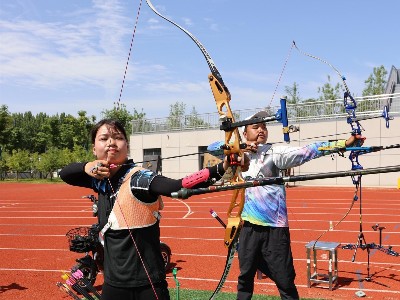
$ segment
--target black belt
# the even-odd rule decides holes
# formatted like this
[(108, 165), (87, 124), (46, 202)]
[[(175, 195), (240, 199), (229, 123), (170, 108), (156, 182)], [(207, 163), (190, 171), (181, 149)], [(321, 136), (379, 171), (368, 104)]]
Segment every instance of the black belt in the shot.
[(275, 228), (277, 227), (267, 226), (254, 224), (247, 221), (244, 221), (243, 223), (243, 227), (250, 227), (256, 229), (262, 229), (264, 230), (268, 228)]

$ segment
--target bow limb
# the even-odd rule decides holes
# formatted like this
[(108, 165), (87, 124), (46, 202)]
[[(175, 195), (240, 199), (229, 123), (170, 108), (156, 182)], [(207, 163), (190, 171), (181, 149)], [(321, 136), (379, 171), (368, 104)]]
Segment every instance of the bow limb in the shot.
[(155, 13), (162, 18), (177, 27), (190, 37), (195, 44), (196, 44), (203, 54), (212, 73), (218, 80), (220, 83), (222, 88), (229, 94), (228, 90), (224, 84), (222, 78), (211, 57), (205, 48), (196, 37), (187, 30), (178, 24), (164, 16), (159, 12), (156, 9), (150, 0), (145, 0), (148, 5), (153, 11)]

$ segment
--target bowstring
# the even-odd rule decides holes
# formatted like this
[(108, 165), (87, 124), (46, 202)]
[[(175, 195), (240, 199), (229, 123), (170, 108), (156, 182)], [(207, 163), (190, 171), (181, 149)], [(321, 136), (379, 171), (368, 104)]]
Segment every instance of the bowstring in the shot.
[[(339, 225), (349, 214), (353, 207), (355, 202), (359, 199), (359, 196), (357, 196), (361, 193), (361, 189), (359, 189), (360, 185), (360, 180), (358, 180), (356, 184), (355, 185), (355, 189), (353, 199), (350, 206), (343, 217), (334, 225), (327, 230), (324, 231), (315, 241), (312, 248), (315, 249), (315, 247), (317, 243), (327, 232), (332, 231), (333, 231), (335, 227)], [(354, 181), (354, 176), (352, 176), (352, 180)], [(359, 179), (362, 175), (358, 175)]]
[(271, 105), (273, 101), (277, 90), (281, 80), (287, 64), (291, 55), (292, 50), (295, 45), (296, 44), (292, 43), (290, 48), (289, 52), (285, 61), (279, 77), (272, 96), (270, 101), (268, 107), (271, 107)]
[[(121, 212), (121, 214), (124, 220), (131, 239), (136, 250), (139, 258), (142, 264), (146, 274), (148, 278), (156, 299), (159, 299), (149, 273), (143, 259), (132, 233), (122, 208), (117, 198), (117, 194), (114, 190), (109, 178), (107, 178), (109, 184), (112, 192), (115, 197), (115, 202), (118, 203), (118, 206)], [(142, 5), (142, 0), (140, 0), (135, 21), (129, 49), (123, 77), (122, 81), (118, 100), (115, 104), (118, 110), (120, 108), (121, 100), (125, 82), (132, 50), (135, 36), (140, 14), (141, 9)]]
[(121, 85), (118, 101), (115, 104), (117, 105), (117, 109), (121, 108), (120, 107), (121, 100), (125, 82), (126, 77), (129, 63), (131, 55), (133, 44), (136, 32), (137, 25), (139, 20), (140, 13), (142, 4), (142, 0), (140, 0), (135, 22), (131, 40), (126, 63), (125, 68), (123, 79)]

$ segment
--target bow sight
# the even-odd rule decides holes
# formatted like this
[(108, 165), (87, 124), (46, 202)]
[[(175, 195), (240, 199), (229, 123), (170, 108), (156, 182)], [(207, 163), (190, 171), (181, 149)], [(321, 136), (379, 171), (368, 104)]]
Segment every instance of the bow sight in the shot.
[[(348, 115), (347, 118), (347, 123), (352, 126), (352, 130), (356, 131), (356, 129), (362, 129), (360, 128), (354, 128), (352, 124), (360, 121), (374, 119), (379, 118), (383, 118), (385, 121), (385, 125), (387, 129), (390, 126), (389, 121), (395, 119), (389, 115), (390, 108), (389, 110), (390, 104), (388, 99), (386, 106), (385, 104), (383, 107), (381, 115), (365, 116), (357, 117), (356, 114), (357, 103), (355, 99), (351, 96), (349, 92), (346, 91), (344, 94), (343, 104)], [(342, 77), (343, 82), (345, 82), (345, 77)], [(359, 135), (361, 132), (360, 130)]]
[(280, 100), (280, 107), (274, 116), (264, 117), (255, 117), (247, 120), (232, 122), (232, 119), (228, 118), (225, 116), (219, 119), (221, 120), (220, 130), (227, 131), (231, 131), (236, 128), (238, 128), (249, 125), (261, 123), (270, 123), (276, 121), (282, 123), (283, 127), (284, 141), (290, 144), (290, 138), (289, 133), (300, 131), (299, 127), (291, 125), (290, 127), (288, 124), (287, 101), (287, 97), (283, 96)]

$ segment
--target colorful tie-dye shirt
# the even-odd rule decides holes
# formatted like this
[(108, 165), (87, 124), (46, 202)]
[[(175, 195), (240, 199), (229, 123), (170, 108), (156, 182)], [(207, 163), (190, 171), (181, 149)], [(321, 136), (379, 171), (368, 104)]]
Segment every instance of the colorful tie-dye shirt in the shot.
[[(274, 146), (270, 144), (259, 145), (257, 153), (252, 153), (249, 155), (250, 161), (250, 166), (248, 171), (243, 173), (243, 177), (260, 178), (275, 177), (280, 176), (280, 171), (301, 165), (308, 161), (322, 156), (324, 153), (318, 150), (319, 147), (345, 147), (345, 141), (341, 140), (336, 142), (318, 142), (302, 147)], [(243, 220), (247, 221), (253, 224), (274, 227), (288, 227), (288, 216), (286, 202), (286, 193), (284, 185), (266, 185), (246, 189), (246, 198), (242, 216)]]

